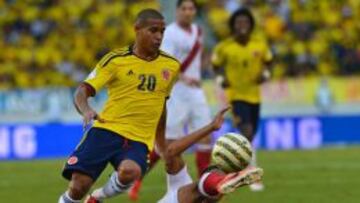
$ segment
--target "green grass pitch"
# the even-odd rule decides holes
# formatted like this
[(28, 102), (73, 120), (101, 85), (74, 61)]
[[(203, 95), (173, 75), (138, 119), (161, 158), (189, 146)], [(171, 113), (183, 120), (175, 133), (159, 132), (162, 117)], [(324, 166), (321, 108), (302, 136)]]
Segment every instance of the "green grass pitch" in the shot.
[[(223, 203), (321, 203), (351, 203), (359, 202), (360, 194), (360, 147), (352, 147), (350, 148), (327, 148), (318, 150), (302, 151), (283, 151), (279, 152), (265, 151), (259, 151), (258, 156), (260, 165), (265, 169), (264, 180), (266, 187), (265, 191), (256, 193), (250, 192), (248, 187), (241, 188), (221, 201)], [(57, 202), (59, 195), (66, 189), (67, 183), (60, 175), (61, 170), (64, 160), (39, 160), (41, 161), (7, 162), (0, 162), (0, 202), (35, 203), (44, 203)], [(166, 181), (162, 164), (159, 164), (147, 177), (143, 185), (139, 203), (154, 203), (164, 194), (166, 186)], [(95, 185), (97, 187), (103, 184), (112, 170), (109, 166)], [(125, 194), (108, 201), (109, 203), (130, 202)], [(186, 158), (194, 178), (195, 171), (193, 156), (187, 154)]]

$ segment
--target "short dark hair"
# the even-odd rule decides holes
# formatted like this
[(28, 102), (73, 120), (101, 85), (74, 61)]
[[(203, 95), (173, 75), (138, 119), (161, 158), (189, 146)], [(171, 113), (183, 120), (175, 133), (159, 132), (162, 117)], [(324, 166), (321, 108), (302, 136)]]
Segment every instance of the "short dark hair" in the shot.
[(252, 13), (249, 9), (245, 8), (240, 8), (234, 12), (231, 16), (228, 23), (229, 27), (232, 33), (233, 31), (234, 33), (234, 27), (235, 21), (238, 16), (244, 16), (248, 17), (249, 20), (251, 25), (250, 30), (252, 31), (254, 29), (255, 25), (255, 21), (254, 17)]
[(178, 9), (184, 2), (188, 1), (192, 2), (197, 9), (197, 4), (195, 0), (178, 0), (176, 6)]
[(162, 14), (158, 11), (154, 9), (148, 8), (149, 9), (144, 9), (138, 13), (137, 17), (136, 18), (136, 23), (142, 23), (146, 21), (148, 19), (156, 19), (163, 20), (164, 18)]

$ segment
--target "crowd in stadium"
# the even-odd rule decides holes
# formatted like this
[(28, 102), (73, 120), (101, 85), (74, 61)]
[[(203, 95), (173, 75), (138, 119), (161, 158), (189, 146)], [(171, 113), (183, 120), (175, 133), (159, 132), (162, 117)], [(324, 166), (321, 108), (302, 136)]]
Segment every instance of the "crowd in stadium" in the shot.
[(0, 89), (52, 86), (73, 86), (84, 79), (88, 73), (95, 65), (96, 61), (115, 45), (124, 46), (134, 39), (132, 25), (135, 16), (141, 9), (149, 7), (159, 8), (159, 2), (151, 0), (131, 1), (106, 0), (100, 1), (79, 0), (75, 1), (43, 0), (25, 1), (0, 1), (0, 17), (1, 35), (0, 49), (5, 51), (0, 52)]
[[(34, 88), (48, 86), (73, 86), (84, 79), (100, 57), (110, 49), (128, 44), (134, 39), (132, 24), (136, 13), (140, 10), (147, 7), (160, 9), (160, 1), (152, 0), (103, 0), (99, 1), (79, 0), (75, 1), (43, 0), (24, 1), (14, 0), (0, 0), (0, 50), (0, 85), (0, 89), (25, 88)], [(346, 75), (360, 73), (360, 21), (355, 19), (360, 19), (360, 0), (328, 0), (324, 1), (296, 0), (199, 0), (200, 15), (205, 16), (216, 40), (221, 40), (228, 36), (227, 20), (233, 10), (240, 6), (246, 6), (252, 9), (256, 16), (257, 23), (256, 32), (256, 37), (263, 37), (269, 41), (276, 56), (274, 67), (274, 74), (275, 78), (333, 74)]]
[[(300, 0), (267, 0), (267, 5), (264, 1), (248, 0), (244, 0), (242, 5), (252, 8), (255, 14), (258, 23), (257, 30), (260, 35), (264, 35), (267, 39), (272, 44), (272, 48), (277, 58), (275, 65), (275, 74), (277, 77), (288, 76), (299, 76), (315, 74), (334, 74), (349, 75), (355, 73), (360, 73), (360, 22), (357, 20), (360, 16), (360, 1), (354, 0), (330, 0), (322, 1)], [(225, 29), (227, 19), (232, 9), (229, 5), (228, 1), (218, 0), (214, 4), (210, 9), (209, 16), (209, 21), (218, 37), (221, 39), (227, 36)]]

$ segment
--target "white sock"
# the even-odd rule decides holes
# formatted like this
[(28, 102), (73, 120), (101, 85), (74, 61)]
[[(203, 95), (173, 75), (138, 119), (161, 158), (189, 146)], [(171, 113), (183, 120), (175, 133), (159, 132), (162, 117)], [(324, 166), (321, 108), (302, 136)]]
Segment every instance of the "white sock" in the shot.
[(80, 200), (73, 200), (69, 195), (67, 190), (65, 193), (61, 195), (58, 201), (58, 203), (79, 203), (82, 201)]
[(132, 183), (127, 185), (122, 184), (118, 179), (118, 174), (117, 172), (113, 172), (110, 178), (106, 184), (102, 187), (93, 191), (91, 195), (92, 196), (97, 199), (100, 200), (113, 197), (125, 191), (131, 187), (132, 185)]
[(167, 174), (167, 187), (168, 191), (172, 190), (173, 189), (177, 189), (185, 185), (189, 184), (193, 182), (192, 179), (189, 174), (187, 170), (187, 166), (184, 166), (178, 173), (173, 175), (171, 174)]

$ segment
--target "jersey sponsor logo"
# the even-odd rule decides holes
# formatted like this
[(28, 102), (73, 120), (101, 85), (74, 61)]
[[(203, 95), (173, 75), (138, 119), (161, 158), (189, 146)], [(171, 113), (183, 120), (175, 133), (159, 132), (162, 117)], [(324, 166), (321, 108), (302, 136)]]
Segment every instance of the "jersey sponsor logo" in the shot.
[(68, 165), (73, 165), (77, 163), (78, 162), (78, 158), (75, 156), (71, 156), (68, 160), (68, 162), (67, 160)]
[(163, 69), (162, 72), (162, 76), (164, 80), (169, 80), (170, 78), (170, 71), (167, 69)]

